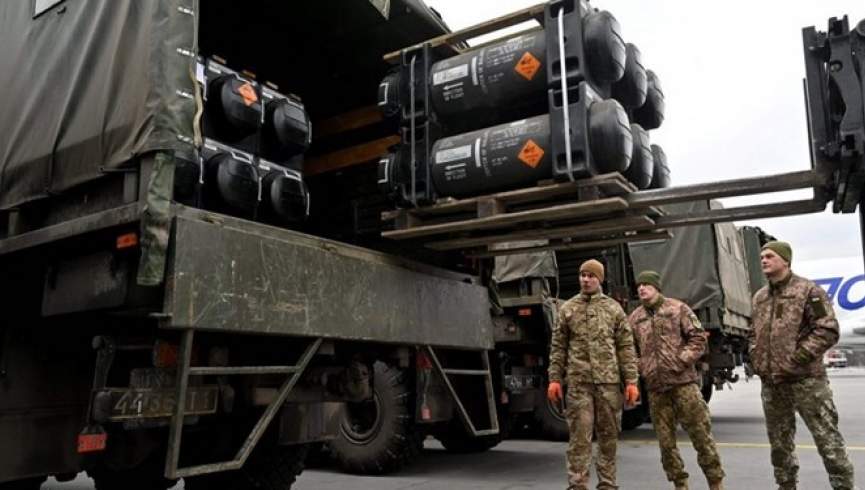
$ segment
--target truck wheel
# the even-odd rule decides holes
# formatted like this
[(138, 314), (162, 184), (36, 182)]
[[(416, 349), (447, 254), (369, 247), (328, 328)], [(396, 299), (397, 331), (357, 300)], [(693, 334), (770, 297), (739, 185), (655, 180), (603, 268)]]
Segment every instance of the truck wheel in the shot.
[(535, 409), (533, 413), (534, 420), (541, 435), (544, 439), (552, 441), (567, 441), (569, 438), (569, 430), (565, 414), (560, 404), (555, 404), (551, 402), (544, 396), (543, 400)]
[(136, 467), (125, 469), (114, 469), (105, 464), (100, 464), (87, 470), (88, 476), (94, 480), (94, 486), (96, 490), (166, 490), (176, 485), (177, 480), (168, 479), (163, 476), (165, 457), (164, 453), (157, 451)]
[(184, 479), (184, 489), (189, 490), (210, 490), (217, 489), (246, 490), (289, 490), (304, 467), (304, 463), (308, 449), (308, 445), (299, 445), (285, 446), (270, 445), (257, 447), (250, 456), (243, 467), (238, 470), (207, 474)]
[(709, 372), (705, 372), (700, 380), (699, 386), (703, 399), (707, 404), (711, 400), (714, 390), (713, 376)]
[(714, 391), (714, 385), (710, 382), (704, 382), (701, 387), (701, 393), (703, 398), (706, 403), (709, 403), (713, 395)]
[(623, 411), (622, 416), (622, 430), (634, 430), (643, 424), (647, 419), (647, 405), (644, 403), (633, 409)]
[(0, 490), (39, 490), (42, 484), (46, 480), (45, 476), (40, 478), (34, 478), (9, 482), (0, 483)]
[(448, 452), (460, 454), (474, 453), (478, 453), (486, 451), (498, 445), (502, 440), (502, 434), (498, 434), (485, 436), (475, 437), (467, 433), (461, 421), (455, 418), (451, 422), (446, 428), (436, 435), (436, 437)]
[(329, 443), (331, 454), (344, 472), (375, 475), (397, 471), (415, 459), (421, 451), (423, 439), (414, 422), (413, 393), (407, 379), (407, 372), (380, 362), (375, 362), (374, 369), (373, 398), (367, 402), (346, 403), (340, 431), (336, 439)]

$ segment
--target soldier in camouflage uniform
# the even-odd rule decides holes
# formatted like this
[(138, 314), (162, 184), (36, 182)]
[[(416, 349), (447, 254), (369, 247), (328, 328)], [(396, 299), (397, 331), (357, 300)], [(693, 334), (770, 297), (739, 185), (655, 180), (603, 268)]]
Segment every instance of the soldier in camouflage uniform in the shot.
[(674, 483), (676, 490), (688, 490), (688, 475), (676, 444), (676, 427), (680, 423), (687, 432), (698, 455), (698, 462), (709, 484), (710, 490), (721, 490), (724, 473), (712, 435), (709, 411), (698, 386), (700, 376), (694, 367), (705, 351), (708, 336), (697, 317), (688, 306), (679, 300), (668, 298), (661, 294), (661, 277), (656, 271), (643, 271), (637, 276), (638, 292), (642, 304), (630, 314), (628, 321), (633, 331), (640, 357), (639, 368), (647, 389), (651, 417), (659, 442), (662, 464), (668, 480)]
[(571, 440), (567, 452), (569, 490), (587, 490), (589, 483), (589, 468), (592, 457), (592, 435), (594, 429), (598, 443), (596, 466), (599, 482), (597, 488), (608, 490), (617, 489), (615, 462), (623, 401), (622, 384), (625, 383), (624, 401), (635, 404), (640, 395), (636, 386), (638, 375), (632, 333), (627, 323), (625, 313), (617, 302), (602, 293), (600, 285), (604, 277), (604, 266), (594, 259), (581, 264), (580, 274), (581, 293), (564, 303), (559, 310), (558, 321), (551, 340), (548, 396), (552, 402), (560, 402), (562, 397), (562, 382), (567, 381), (567, 405), (566, 412)]
[(771, 459), (779, 489), (787, 490), (796, 489), (799, 465), (795, 452), (795, 415), (797, 411), (810, 431), (826, 468), (832, 488), (838, 490), (850, 490), (854, 488), (853, 467), (848, 457), (844, 440), (838, 429), (838, 417), (822, 360), (823, 354), (839, 340), (839, 327), (832, 307), (825, 292), (811, 281), (791, 273), (792, 250), (789, 244), (782, 242), (770, 242), (763, 246), (761, 254), (761, 268), (770, 283), (754, 295), (752, 313), (753, 328), (750, 334), (750, 357), (754, 372), (760, 376), (762, 383), (761, 395), (771, 449)]

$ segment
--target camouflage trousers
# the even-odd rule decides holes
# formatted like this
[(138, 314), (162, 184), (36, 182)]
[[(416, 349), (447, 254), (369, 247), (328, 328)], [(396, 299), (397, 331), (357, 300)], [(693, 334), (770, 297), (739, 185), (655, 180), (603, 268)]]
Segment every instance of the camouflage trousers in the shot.
[(811, 433), (828, 474), (831, 487), (836, 490), (852, 490), (854, 486), (854, 473), (852, 464), (847, 454), (844, 440), (838, 429), (838, 415), (828, 380), (822, 376), (794, 382), (773, 384), (763, 380), (761, 394), (768, 435), (771, 446), (771, 459), (777, 484), (784, 489), (796, 489), (799, 466), (795, 452), (796, 412), (800, 415)]
[(616, 490), (616, 454), (623, 399), (622, 391), (618, 384), (569, 384), (567, 391), (567, 402), (566, 415), (568, 422), (570, 436), (567, 454), (567, 464), (569, 488), (576, 490), (587, 490), (589, 485), (589, 469), (592, 459), (592, 440), (593, 432), (597, 437), (598, 453), (595, 465), (599, 481), (597, 489)]
[(698, 462), (708, 482), (721, 481), (725, 476), (711, 431), (711, 422), (708, 408), (697, 385), (692, 382), (664, 392), (649, 392), (648, 397), (651, 417), (658, 440), (661, 453), (661, 461), (668, 480), (677, 483), (686, 483), (689, 477), (677, 446), (676, 430), (679, 423), (685, 429), (698, 455)]

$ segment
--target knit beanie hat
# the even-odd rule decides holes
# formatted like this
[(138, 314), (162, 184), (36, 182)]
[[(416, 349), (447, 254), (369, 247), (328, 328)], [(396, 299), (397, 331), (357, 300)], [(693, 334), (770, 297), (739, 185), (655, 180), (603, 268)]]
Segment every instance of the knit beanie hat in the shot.
[(580, 267), (580, 272), (589, 272), (595, 275), (603, 283), (605, 276), (604, 267), (602, 263), (594, 259), (591, 259), (584, 262)]
[(637, 277), (636, 282), (638, 285), (642, 284), (646, 284), (654, 286), (658, 291), (662, 291), (661, 282), (661, 277), (659, 273), (655, 271), (651, 270), (643, 270)]
[(771, 241), (762, 246), (762, 250), (770, 249), (782, 258), (789, 264), (792, 262), (792, 250), (791, 246), (788, 242), (778, 241)]

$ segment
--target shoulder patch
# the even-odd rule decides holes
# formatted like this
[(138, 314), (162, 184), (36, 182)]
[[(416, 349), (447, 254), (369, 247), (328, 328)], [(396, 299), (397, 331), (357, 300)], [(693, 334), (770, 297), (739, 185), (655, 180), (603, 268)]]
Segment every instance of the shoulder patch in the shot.
[(698, 318), (695, 313), (692, 312), (688, 314), (688, 317), (691, 322), (693, 327), (698, 330), (703, 330), (702, 324)]
[(828, 314), (826, 310), (825, 306), (822, 300), (819, 296), (808, 296), (808, 302), (812, 311), (815, 319), (819, 319), (824, 317)]

